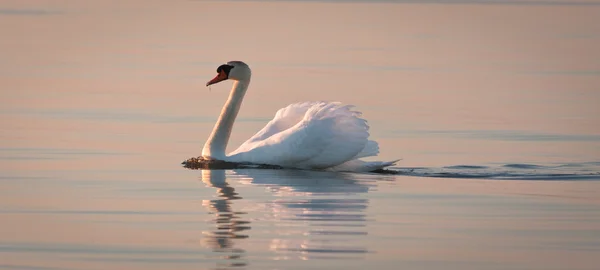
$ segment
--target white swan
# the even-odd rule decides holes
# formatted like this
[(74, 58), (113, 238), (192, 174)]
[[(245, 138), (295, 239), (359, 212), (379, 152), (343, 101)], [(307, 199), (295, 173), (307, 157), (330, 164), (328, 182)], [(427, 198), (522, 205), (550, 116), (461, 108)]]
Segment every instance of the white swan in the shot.
[(203, 148), (202, 155), (205, 159), (213, 159), (234, 162), (241, 162), (276, 165), (287, 168), (310, 169), (323, 169), (337, 171), (371, 171), (393, 165), (397, 161), (385, 162), (368, 162), (358, 159), (363, 157), (376, 156), (379, 152), (378, 144), (374, 141), (368, 140), (368, 127), (366, 120), (360, 119), (360, 113), (351, 110), (351, 106), (344, 106), (337, 102), (308, 102), (292, 104), (279, 110), (273, 119), (260, 131), (241, 145), (238, 149), (226, 156), (225, 151), (235, 119), (238, 113), (251, 78), (251, 71), (248, 65), (240, 61), (231, 61), (217, 68), (217, 76), (208, 82), (207, 86), (229, 79), (234, 81), (233, 87), (210, 136)]

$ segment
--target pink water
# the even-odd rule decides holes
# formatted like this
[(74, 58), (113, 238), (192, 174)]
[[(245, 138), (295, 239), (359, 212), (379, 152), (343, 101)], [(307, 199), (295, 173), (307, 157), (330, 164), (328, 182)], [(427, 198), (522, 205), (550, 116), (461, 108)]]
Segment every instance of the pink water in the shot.
[[(0, 12), (0, 269), (211, 269), (234, 268), (261, 269), (399, 269), (597, 269), (600, 246), (600, 91), (600, 2), (538, 1), (484, 2), (475, 0), (448, 4), (401, 1), (362, 2), (358, 1), (87, 1), (1, 1)], [(262, 127), (279, 108), (296, 101), (333, 100), (356, 105), (371, 125), (371, 136), (381, 144), (380, 160), (403, 159), (396, 168), (402, 175), (374, 175), (292, 171), (191, 171), (180, 168), (180, 161), (199, 154), (230, 88), (227, 83), (204, 87), (219, 65), (229, 60), (242, 60), (251, 65), (254, 77), (228, 145), (234, 148)]]

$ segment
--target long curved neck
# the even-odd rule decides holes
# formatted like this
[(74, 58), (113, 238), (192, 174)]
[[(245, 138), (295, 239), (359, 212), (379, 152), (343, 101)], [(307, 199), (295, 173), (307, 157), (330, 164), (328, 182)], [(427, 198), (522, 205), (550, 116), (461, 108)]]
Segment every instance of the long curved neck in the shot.
[(247, 80), (239, 81), (235, 81), (234, 83), (228, 99), (225, 104), (209, 138), (206, 142), (202, 151), (202, 156), (207, 159), (215, 159), (224, 160), (226, 157), (225, 151), (229, 140), (233, 125), (241, 106), (242, 102), (250, 81), (249, 77)]

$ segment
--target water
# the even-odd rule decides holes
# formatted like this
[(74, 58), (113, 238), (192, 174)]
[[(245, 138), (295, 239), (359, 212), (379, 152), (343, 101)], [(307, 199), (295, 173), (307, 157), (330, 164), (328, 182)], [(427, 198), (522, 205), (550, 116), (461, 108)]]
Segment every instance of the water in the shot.
[[(5, 1), (0, 4), (0, 122), (0, 269), (401, 269), (596, 269), (600, 262), (600, 91), (600, 10), (598, 1), (472, 1), (376, 1), (233, 1), (229, 2), (191, 1), (128, 1), (124, 3), (68, 1), (51, 5), (43, 1)], [(395, 175), (362, 174), (277, 170), (194, 171), (181, 168), (180, 162), (199, 153), (231, 86), (224, 82), (209, 89), (202, 87), (222, 62), (240, 59), (252, 65), (253, 78), (229, 143), (231, 150), (262, 127), (280, 107), (297, 101), (334, 100), (356, 105), (370, 124), (372, 137), (380, 143), (382, 160), (402, 159)]]

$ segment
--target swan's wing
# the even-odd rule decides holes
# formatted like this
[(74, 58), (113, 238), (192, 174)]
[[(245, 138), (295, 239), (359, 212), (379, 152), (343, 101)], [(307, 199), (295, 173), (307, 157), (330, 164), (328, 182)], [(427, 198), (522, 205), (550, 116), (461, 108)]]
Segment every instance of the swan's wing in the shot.
[[(294, 165), (305, 161), (320, 153), (322, 148), (326, 146), (327, 142), (326, 138), (327, 126), (329, 121), (301, 121), (292, 127), (268, 137), (264, 140), (245, 143), (229, 155), (228, 160), (234, 162), (246, 162), (260, 164), (267, 164), (278, 165), (286, 167), (298, 167)], [(319, 133), (325, 135), (317, 135)]]
[(327, 103), (325, 102), (303, 102), (291, 104), (277, 111), (273, 119), (265, 125), (266, 126), (241, 145), (238, 150), (234, 151), (234, 153), (241, 149), (246, 148), (245, 144), (252, 144), (266, 139), (273, 135), (284, 131), (294, 126), (302, 120), (303, 120), (307, 112), (311, 107)]
[(376, 156), (379, 154), (379, 147), (377, 142), (372, 140), (369, 140), (366, 144), (362, 151), (357, 154), (354, 158), (355, 159), (361, 158), (365, 157)]
[[(367, 122), (360, 118), (360, 113), (350, 110), (351, 106), (343, 106), (336, 102), (318, 102), (309, 104), (301, 120), (287, 128), (286, 127), (292, 123), (286, 122), (294, 117), (279, 117), (285, 121), (272, 121), (262, 130), (230, 155), (228, 159), (235, 162), (245, 162), (271, 164), (287, 167), (304, 168), (314, 168), (318, 169), (336, 166), (354, 158), (364, 149), (369, 135)], [(303, 106), (298, 111), (304, 110)], [(274, 132), (280, 129), (284, 131)]]

